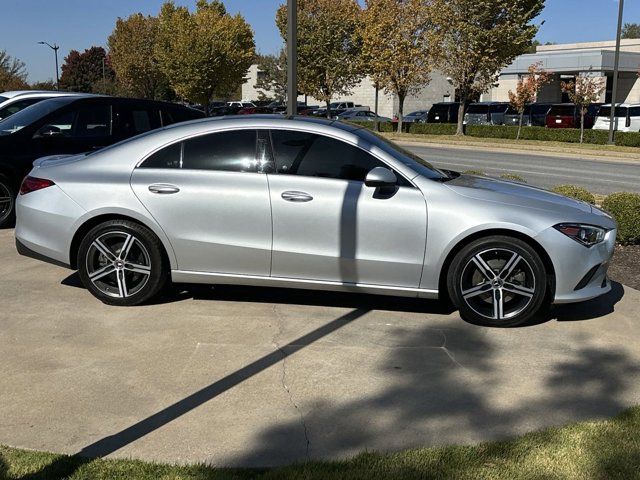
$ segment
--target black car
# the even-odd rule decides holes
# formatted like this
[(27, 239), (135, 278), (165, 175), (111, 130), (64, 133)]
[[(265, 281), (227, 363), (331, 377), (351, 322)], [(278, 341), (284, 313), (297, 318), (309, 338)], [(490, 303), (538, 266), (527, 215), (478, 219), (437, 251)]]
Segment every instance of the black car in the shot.
[(0, 121), (0, 227), (11, 224), (14, 217), (14, 202), (20, 183), (32, 168), (33, 161), (41, 157), (60, 154), (76, 154), (96, 150), (133, 136), (170, 124), (205, 117), (202, 112), (179, 105), (156, 101), (100, 96), (72, 96), (44, 100)]
[(428, 113), (426, 119), (427, 123), (457, 123), (460, 103), (456, 102), (442, 102), (438, 103), (434, 103)]
[[(534, 103), (525, 106), (522, 124), (524, 126), (535, 126), (544, 127), (546, 124), (546, 117), (553, 104), (548, 103)], [(519, 113), (511, 105), (505, 115), (504, 125), (509, 125), (516, 126), (520, 123)]]

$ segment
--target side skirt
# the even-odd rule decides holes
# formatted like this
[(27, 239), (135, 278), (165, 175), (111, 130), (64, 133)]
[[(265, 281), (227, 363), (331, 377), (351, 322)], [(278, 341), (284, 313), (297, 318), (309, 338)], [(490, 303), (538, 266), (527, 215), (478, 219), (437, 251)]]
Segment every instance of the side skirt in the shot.
[(291, 278), (227, 274), (171, 270), (172, 282), (179, 283), (222, 284), (256, 286), (334, 291), (361, 293), (434, 299), (438, 299), (438, 291), (406, 287), (397, 287), (356, 283), (346, 283), (330, 281), (321, 281)]

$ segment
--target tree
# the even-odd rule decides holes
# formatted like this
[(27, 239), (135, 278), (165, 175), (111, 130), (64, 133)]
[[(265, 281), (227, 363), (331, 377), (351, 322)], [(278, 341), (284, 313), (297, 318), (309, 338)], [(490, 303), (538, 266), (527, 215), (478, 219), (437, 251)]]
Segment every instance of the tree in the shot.
[(529, 47), (527, 49), (525, 53), (537, 53), (537, 47), (542, 45), (547, 46), (552, 45), (556, 45), (556, 43), (554, 42), (545, 42), (543, 45), (539, 40), (535, 39), (531, 42), (531, 43)]
[(162, 98), (163, 93), (167, 88), (167, 79), (161, 70), (154, 54), (154, 49), (157, 39), (159, 24), (158, 18), (150, 16), (145, 16), (137, 12), (126, 19), (118, 18), (114, 31), (109, 37), (108, 41), (111, 63), (115, 72), (118, 85), (122, 92), (130, 96), (153, 99)]
[(257, 61), (259, 70), (258, 79), (254, 87), (274, 94), (269, 97), (259, 91), (259, 100), (263, 101), (270, 97), (279, 102), (284, 102), (287, 97), (287, 80), (286, 57), (286, 51), (283, 47), (277, 55), (258, 55)]
[(255, 45), (251, 28), (241, 15), (230, 16), (221, 1), (198, 0), (195, 13), (190, 13), (186, 7), (177, 7), (171, 2), (166, 2), (162, 7), (159, 19), (158, 39), (154, 49), (160, 68), (167, 78), (171, 86), (179, 97), (203, 104), (207, 113), (209, 103), (215, 95), (223, 97), (233, 92), (243, 81), (245, 75), (255, 56)]
[(437, 52), (436, 65), (452, 82), (460, 99), (457, 135), (464, 135), (463, 120), (467, 102), (475, 95), (483, 94), (496, 82), (499, 72), (509, 64), (517, 56), (527, 51), (538, 30), (538, 26), (531, 24), (532, 20), (539, 15), (544, 6), (544, 0), (430, 0), (433, 43), (438, 46)]
[(71, 50), (67, 57), (65, 57), (64, 62), (61, 68), (62, 72), (60, 79), (61, 88), (71, 91), (88, 93), (97, 92), (96, 87), (98, 87), (107, 80), (113, 81), (114, 73), (111, 67), (109, 59), (104, 48), (94, 46), (81, 53), (76, 50)]
[(622, 39), (636, 39), (640, 38), (640, 24), (636, 23), (624, 23), (622, 30)]
[(0, 50), (0, 91), (18, 90), (28, 88), (26, 81), (27, 75), (24, 62), (10, 55), (4, 50)]
[(580, 110), (580, 143), (583, 143), (584, 135), (584, 118), (587, 112), (588, 107), (599, 100), (606, 87), (606, 82), (602, 78), (594, 77), (590, 71), (580, 73), (575, 79), (575, 81), (565, 82), (561, 82), (561, 89), (568, 94), (570, 99)]
[(387, 93), (397, 95), (399, 101), (398, 118), (398, 132), (402, 132), (404, 104), (406, 97), (419, 91), (430, 82), (430, 75), (432, 68), (432, 60), (428, 41), (428, 9), (422, 0), (367, 0), (362, 23), (362, 57), (375, 82), (384, 88)]
[(49, 80), (34, 82), (29, 85), (30, 89), (35, 90), (45, 90), (49, 91), (56, 90), (56, 82), (51, 79), (47, 79)]
[(509, 89), (508, 95), (511, 106), (519, 113), (519, 122), (517, 134), (519, 140), (521, 132), (524, 112), (527, 105), (535, 102), (538, 93), (542, 86), (551, 80), (551, 74), (542, 68), (542, 62), (538, 62), (529, 66), (528, 73), (525, 77), (519, 79), (515, 93)]
[[(361, 10), (357, 0), (298, 0), (298, 24), (297, 47), (298, 77), (298, 90), (322, 101), (326, 104), (326, 116), (331, 117), (330, 102), (334, 96), (350, 94), (351, 89), (362, 79), (360, 24)], [(278, 9), (276, 16), (276, 23), (285, 42), (287, 27), (287, 9), (285, 4)]]

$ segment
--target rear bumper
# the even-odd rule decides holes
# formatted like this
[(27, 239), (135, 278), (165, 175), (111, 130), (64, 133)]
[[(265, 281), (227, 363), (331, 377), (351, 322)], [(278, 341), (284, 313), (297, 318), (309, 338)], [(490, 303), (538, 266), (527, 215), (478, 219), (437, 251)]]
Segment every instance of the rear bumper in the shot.
[(24, 245), (20, 240), (16, 239), (15, 241), (17, 252), (21, 255), (48, 263), (58, 266), (70, 269), (71, 268), (69, 264), (60, 261), (37, 252)]

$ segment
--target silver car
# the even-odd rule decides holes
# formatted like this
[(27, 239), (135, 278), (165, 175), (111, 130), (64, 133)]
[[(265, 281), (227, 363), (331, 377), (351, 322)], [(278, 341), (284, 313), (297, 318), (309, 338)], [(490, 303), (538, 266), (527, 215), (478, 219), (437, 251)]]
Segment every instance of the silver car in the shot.
[(86, 155), (39, 158), (22, 185), (17, 204), (16, 242), (20, 253), (77, 269), (86, 288), (106, 304), (126, 306), (141, 304), (160, 292), (167, 282), (258, 285), (357, 292), (425, 298), (450, 297), (468, 322), (502, 326), (526, 323), (547, 304), (577, 302), (599, 296), (611, 289), (606, 273), (616, 238), (616, 223), (608, 215), (587, 204), (521, 184), (439, 170), (415, 155), (363, 128), (349, 124), (309, 118), (294, 119), (268, 115), (194, 121), (163, 128)]

